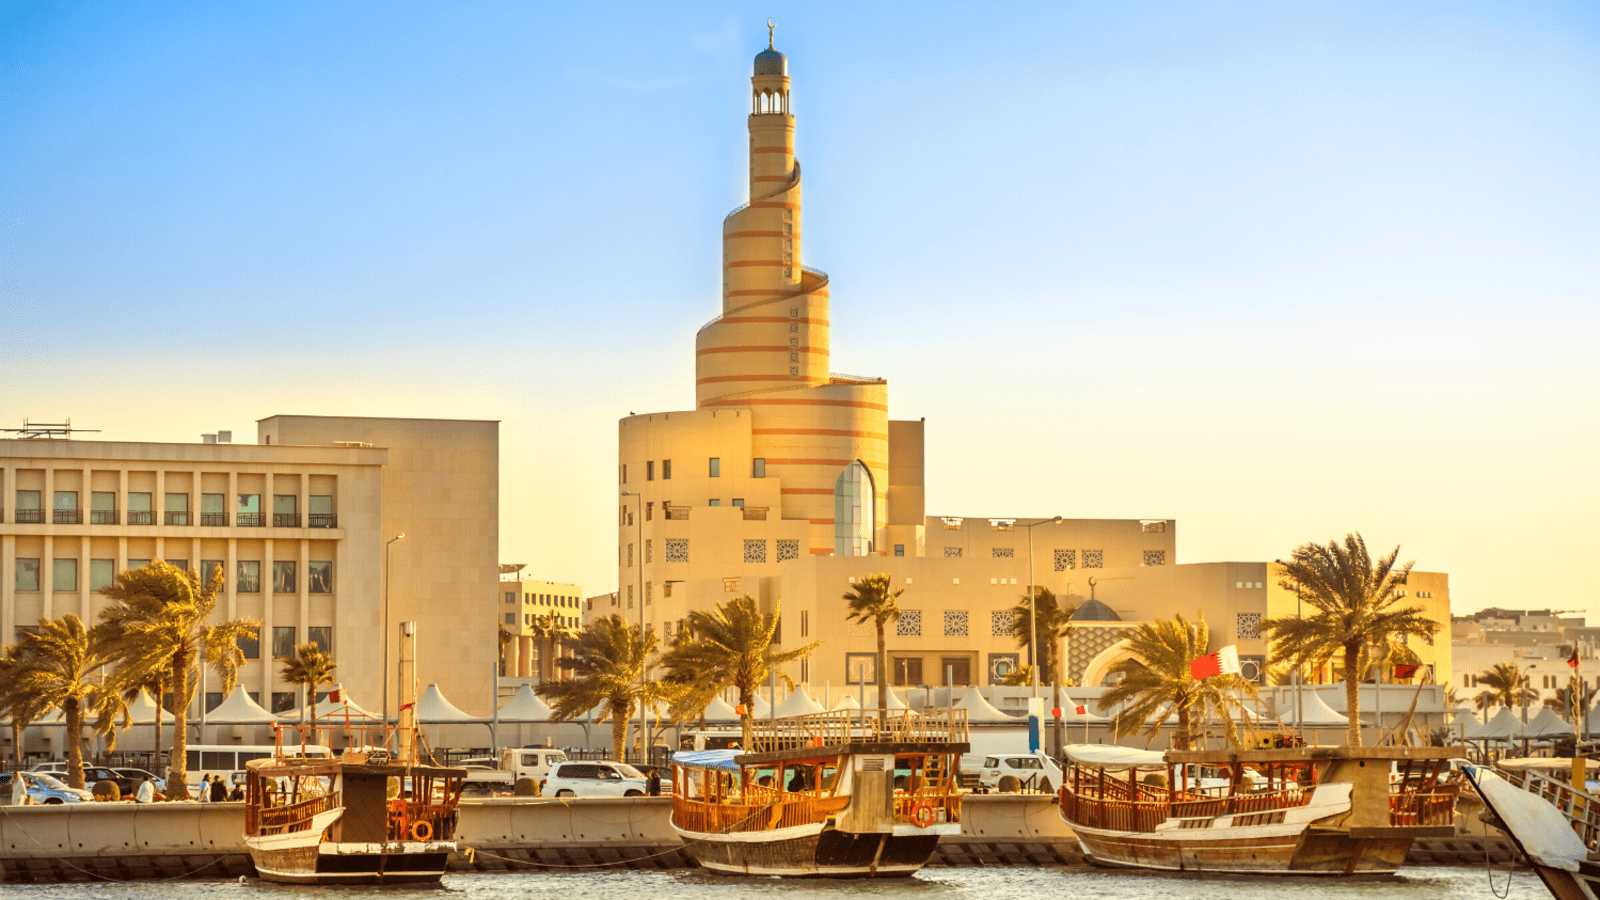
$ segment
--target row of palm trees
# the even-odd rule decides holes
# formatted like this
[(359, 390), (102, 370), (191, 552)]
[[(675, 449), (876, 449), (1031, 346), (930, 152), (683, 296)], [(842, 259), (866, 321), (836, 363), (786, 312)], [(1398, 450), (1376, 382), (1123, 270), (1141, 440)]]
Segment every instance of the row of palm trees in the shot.
[[(0, 651), (0, 713), (11, 718), (17, 765), (22, 763), (22, 729), (59, 709), (66, 725), (67, 778), (73, 787), (83, 787), (81, 728), (90, 720), (114, 751), (117, 732), (132, 726), (129, 703), (146, 691), (158, 699), (156, 747), (160, 748), (160, 702), (167, 692), (172, 695), (171, 710), (176, 719), (169, 756), (168, 797), (183, 797), (186, 773), (187, 711), (202, 668), (210, 668), (221, 680), (224, 694), (233, 691), (244, 655), (239, 642), (256, 639), (261, 622), (246, 617), (211, 624), (224, 578), (219, 568), (203, 582), (198, 575), (156, 559), (142, 568), (124, 571), (102, 592), (110, 601), (92, 627), (70, 612), (56, 619), (41, 619), (37, 629), (21, 634), (18, 642)], [(284, 679), (313, 691), (318, 684), (331, 682), (335, 663), (313, 643), (296, 646), (296, 656), (284, 659)]]

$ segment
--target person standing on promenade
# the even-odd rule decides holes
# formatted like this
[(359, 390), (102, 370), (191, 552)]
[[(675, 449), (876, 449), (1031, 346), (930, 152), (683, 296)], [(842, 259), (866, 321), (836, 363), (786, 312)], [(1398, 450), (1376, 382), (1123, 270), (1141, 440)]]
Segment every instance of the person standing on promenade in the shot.
[(213, 802), (225, 802), (228, 798), (228, 791), (221, 775), (212, 780), (210, 799)]
[(198, 789), (198, 800), (201, 802), (209, 802), (211, 798), (211, 775), (204, 775)]
[(647, 783), (647, 792), (649, 796), (661, 796), (661, 779), (659, 771), (656, 767), (651, 767), (649, 771)]
[(140, 804), (153, 802), (155, 790), (152, 781), (147, 775), (141, 783), (137, 790), (135, 801)]

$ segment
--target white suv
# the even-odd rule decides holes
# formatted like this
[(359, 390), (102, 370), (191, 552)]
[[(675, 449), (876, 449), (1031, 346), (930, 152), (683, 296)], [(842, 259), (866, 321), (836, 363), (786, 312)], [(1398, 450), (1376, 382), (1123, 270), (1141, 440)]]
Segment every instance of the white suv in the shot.
[(1021, 784), (1021, 790), (1053, 793), (1065, 782), (1061, 768), (1044, 753), (1034, 754), (999, 754), (986, 756), (979, 772), (979, 786), (986, 792), (999, 791), (1001, 777), (1008, 775), (1015, 776)]
[(647, 791), (647, 778), (631, 765), (614, 761), (602, 760), (586, 762), (561, 762), (554, 767), (549, 775), (541, 784), (541, 795), (548, 797), (605, 797), (644, 796)]

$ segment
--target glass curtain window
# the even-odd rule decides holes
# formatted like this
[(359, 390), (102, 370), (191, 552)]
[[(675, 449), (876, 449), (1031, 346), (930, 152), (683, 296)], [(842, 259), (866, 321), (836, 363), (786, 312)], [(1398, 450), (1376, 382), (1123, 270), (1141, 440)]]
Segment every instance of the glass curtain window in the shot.
[(20, 592), (36, 592), (40, 590), (40, 560), (36, 558), (16, 558), (16, 574), (15, 589)]
[(332, 575), (333, 565), (332, 561), (309, 561), (308, 566), (308, 588), (310, 593), (319, 593), (323, 594), (332, 593)]
[(225, 563), (221, 560), (203, 560), (201, 564), (200, 577), (203, 585), (209, 585), (214, 577), (224, 569)]
[(260, 593), (260, 561), (246, 561), (242, 560), (238, 562), (237, 583), (237, 593)]
[(258, 634), (248, 634), (237, 639), (237, 644), (246, 660), (255, 660), (259, 659), (260, 653), (260, 643)]
[(324, 654), (331, 654), (333, 650), (332, 645), (332, 636), (333, 630), (331, 626), (310, 626), (308, 630), (308, 641), (315, 644)]
[(872, 476), (862, 462), (857, 460), (843, 470), (836, 481), (835, 490), (835, 556), (866, 556), (872, 553), (875, 517), (875, 490)]
[(292, 561), (273, 561), (273, 593), (293, 593), (297, 592), (296, 581), (296, 563)]
[(273, 656), (279, 659), (295, 656), (295, 644), (296, 630), (294, 626), (273, 627)]

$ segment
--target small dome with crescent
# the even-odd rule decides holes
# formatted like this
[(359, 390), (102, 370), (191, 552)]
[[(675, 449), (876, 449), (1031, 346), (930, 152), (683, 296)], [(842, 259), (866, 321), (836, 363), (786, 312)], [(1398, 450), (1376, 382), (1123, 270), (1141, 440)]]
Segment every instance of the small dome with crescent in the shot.
[(770, 75), (777, 76), (787, 76), (787, 61), (785, 55), (770, 47), (755, 55), (752, 73), (756, 76)]
[(1079, 606), (1076, 612), (1072, 617), (1073, 621), (1117, 622), (1122, 620), (1121, 616), (1105, 604), (1097, 599), (1090, 599)]

